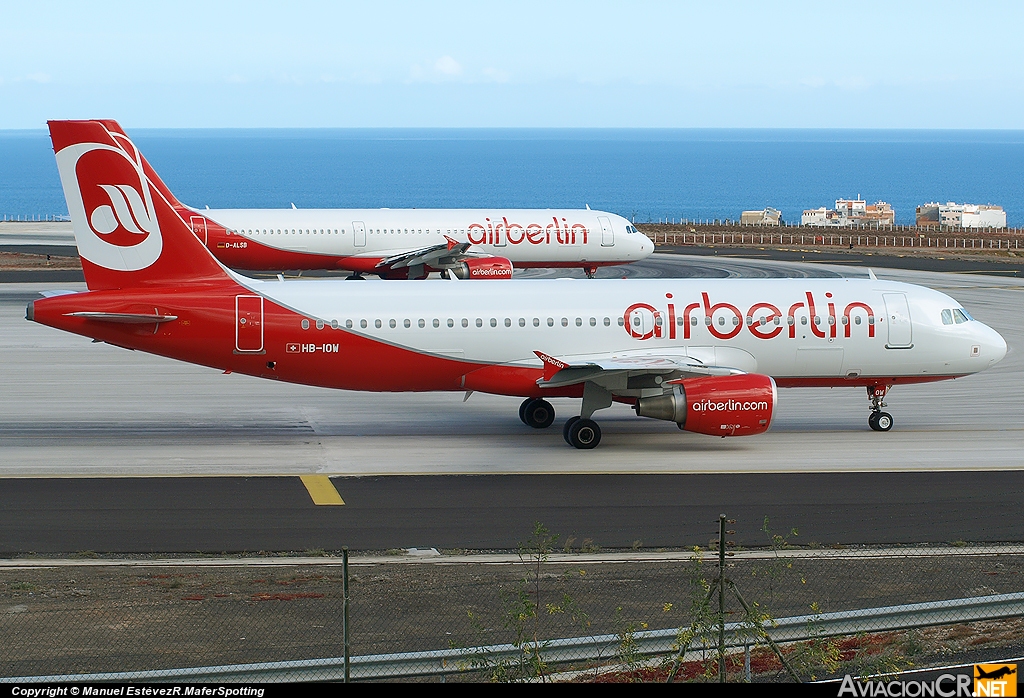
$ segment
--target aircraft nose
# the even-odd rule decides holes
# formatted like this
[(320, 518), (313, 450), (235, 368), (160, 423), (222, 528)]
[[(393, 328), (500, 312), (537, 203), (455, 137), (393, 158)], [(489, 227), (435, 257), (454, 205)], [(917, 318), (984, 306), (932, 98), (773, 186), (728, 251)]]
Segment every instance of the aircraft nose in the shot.
[(1003, 337), (995, 330), (987, 326), (983, 325), (984, 329), (981, 348), (983, 358), (987, 359), (989, 365), (994, 365), (1003, 359), (1007, 352), (1007, 345)]

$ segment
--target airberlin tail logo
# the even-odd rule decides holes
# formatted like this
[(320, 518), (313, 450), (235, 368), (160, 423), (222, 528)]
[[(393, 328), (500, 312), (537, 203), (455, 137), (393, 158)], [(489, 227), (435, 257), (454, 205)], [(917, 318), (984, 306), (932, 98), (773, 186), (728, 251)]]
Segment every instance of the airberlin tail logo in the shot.
[(112, 143), (83, 142), (67, 146), (55, 155), (73, 224), (80, 255), (94, 264), (117, 271), (137, 271), (150, 266), (159, 258), (162, 248), (162, 239), (150, 186), (143, 171), (141, 154), (128, 138), (120, 134), (111, 134)]

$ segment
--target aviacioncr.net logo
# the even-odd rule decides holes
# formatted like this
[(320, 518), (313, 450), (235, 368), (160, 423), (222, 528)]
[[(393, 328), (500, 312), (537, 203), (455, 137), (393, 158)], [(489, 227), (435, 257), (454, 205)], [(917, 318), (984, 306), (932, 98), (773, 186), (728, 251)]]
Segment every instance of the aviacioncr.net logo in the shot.
[(159, 258), (163, 246), (150, 186), (142, 170), (141, 156), (130, 141), (122, 137), (118, 140), (121, 147), (98, 143), (80, 143), (69, 146), (57, 153), (57, 163), (73, 223), (80, 255), (94, 264), (113, 270), (134, 271), (148, 267)]

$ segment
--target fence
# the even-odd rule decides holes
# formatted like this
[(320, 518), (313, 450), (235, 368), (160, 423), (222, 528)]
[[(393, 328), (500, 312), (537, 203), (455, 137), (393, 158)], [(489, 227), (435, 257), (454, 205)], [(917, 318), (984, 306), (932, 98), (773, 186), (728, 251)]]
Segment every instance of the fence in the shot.
[(46, 215), (36, 214), (32, 215), (10, 214), (3, 214), (3, 222), (70, 222), (70, 216), (67, 214), (50, 214)]
[(887, 235), (883, 230), (875, 234), (835, 234), (819, 232), (808, 232), (792, 233), (764, 231), (748, 232), (688, 231), (663, 231), (647, 229), (642, 231), (657, 244), (676, 245), (784, 245), (853, 247), (934, 249), (963, 251), (970, 250), (1020, 250), (1022, 238), (1009, 236), (961, 237), (927, 235), (922, 233), (915, 235)]
[[(346, 608), (342, 562), (336, 558), (203, 560), (166, 563), (88, 559), (0, 567), (0, 680), (91, 678), (95, 680), (341, 680), (347, 667), (355, 680), (420, 677), (424, 680), (666, 680), (677, 656), (675, 680), (718, 680), (720, 647), (728, 680), (787, 681), (946, 664), (969, 652), (987, 651), (993, 659), (1024, 636), (1024, 546), (951, 544), (947, 546), (849, 549), (810, 542), (808, 532), (774, 532), (764, 524), (765, 548), (750, 551), (715, 545), (703, 551), (602, 553), (538, 529), (516, 556), (443, 555), (428, 559), (400, 556), (352, 557), (349, 576), (350, 600)], [(344, 663), (346, 609), (351, 662)], [(757, 527), (759, 522), (737, 522), (734, 527)]]

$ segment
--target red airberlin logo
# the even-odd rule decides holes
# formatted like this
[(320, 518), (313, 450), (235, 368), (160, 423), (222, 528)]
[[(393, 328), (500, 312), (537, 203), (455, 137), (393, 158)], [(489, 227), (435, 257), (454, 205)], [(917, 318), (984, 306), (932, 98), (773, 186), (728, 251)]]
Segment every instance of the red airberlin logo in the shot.
[(145, 186), (140, 180), (138, 173), (121, 153), (96, 149), (83, 154), (77, 163), (78, 181), (90, 228), (107, 243), (122, 247), (131, 247), (142, 243), (150, 233), (159, 231), (155, 213), (144, 199), (141, 187)]
[(513, 245), (526, 243), (535, 245), (546, 244), (559, 244), (566, 245), (587, 244), (589, 231), (583, 223), (569, 223), (566, 218), (553, 216), (550, 223), (531, 223), (524, 225), (509, 221), (507, 216), (495, 221), (485, 217), (484, 223), (473, 223), (468, 226), (468, 241), (473, 244), (502, 244), (506, 242)]
[(830, 293), (825, 293), (825, 304), (817, 303), (813, 293), (808, 291), (800, 301), (790, 304), (784, 313), (780, 307), (768, 302), (759, 302), (752, 305), (743, 313), (738, 306), (725, 302), (713, 303), (709, 293), (702, 291), (700, 302), (692, 302), (678, 309), (671, 293), (665, 294), (666, 304), (664, 310), (648, 303), (635, 303), (626, 308), (621, 321), (625, 330), (633, 339), (644, 340), (659, 338), (677, 339), (680, 332), (683, 339), (690, 339), (698, 327), (703, 326), (714, 338), (723, 340), (732, 339), (745, 329), (759, 339), (772, 339), (786, 332), (789, 338), (796, 338), (797, 326), (806, 327), (816, 338), (837, 338), (839, 326), (843, 326), (843, 337), (850, 338), (853, 325), (865, 325), (868, 338), (875, 338), (876, 315), (870, 305), (859, 301), (849, 302), (840, 315)]

